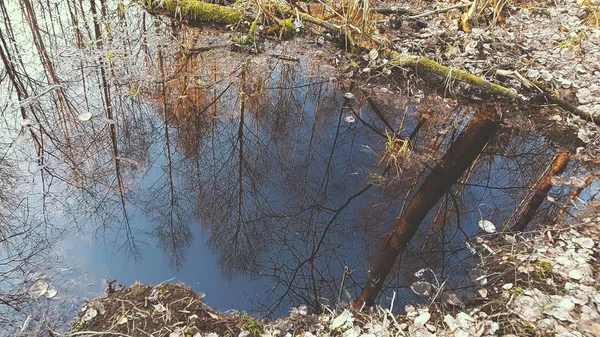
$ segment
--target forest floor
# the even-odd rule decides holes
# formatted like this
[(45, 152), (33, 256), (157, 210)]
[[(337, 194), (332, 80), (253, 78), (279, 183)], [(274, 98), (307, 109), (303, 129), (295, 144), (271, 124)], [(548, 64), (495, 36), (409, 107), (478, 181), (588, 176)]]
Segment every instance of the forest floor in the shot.
[(413, 19), (409, 16), (392, 16), (389, 20), (385, 33), (394, 44), (394, 48), (400, 52), (424, 56), (456, 69), (461, 69), (495, 82), (505, 82), (509, 88), (521, 89), (525, 82), (507, 71), (518, 71), (521, 76), (533, 81), (542, 81), (562, 94), (567, 100), (587, 111), (600, 114), (600, 15), (598, 1), (576, 0), (559, 0), (530, 2), (522, 1), (506, 2), (495, 24), (493, 10), (489, 6), (482, 10), (470, 33), (466, 33), (459, 28), (464, 8), (456, 9), (441, 13), (426, 15), (433, 11), (453, 6), (449, 4), (411, 1), (397, 3), (397, 7), (408, 8), (424, 17)]

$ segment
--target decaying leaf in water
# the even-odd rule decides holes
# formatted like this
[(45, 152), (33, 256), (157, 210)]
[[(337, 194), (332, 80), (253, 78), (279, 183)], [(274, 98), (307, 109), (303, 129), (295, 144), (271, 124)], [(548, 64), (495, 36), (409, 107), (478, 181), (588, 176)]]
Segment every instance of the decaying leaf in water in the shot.
[(77, 118), (81, 121), (89, 121), (92, 117), (93, 116), (92, 113), (88, 112), (80, 114)]
[(46, 297), (49, 298), (54, 298), (57, 294), (57, 290), (53, 288), (49, 288), (45, 294)]
[(494, 233), (496, 230), (495, 226), (491, 221), (482, 219), (478, 221), (479, 226), (484, 232), (489, 233)]
[(35, 298), (38, 298), (44, 295), (45, 295), (48, 290), (48, 283), (47, 283), (43, 281), (39, 280), (30, 287), (29, 291), (31, 296)]
[(416, 294), (420, 296), (426, 297), (430, 295), (431, 295), (432, 290), (433, 288), (431, 284), (427, 282), (423, 281), (419, 281), (412, 283), (410, 287), (412, 291)]
[(450, 305), (458, 307), (464, 307), (464, 303), (462, 301), (456, 294), (452, 293), (444, 293), (442, 297), (444, 302)]

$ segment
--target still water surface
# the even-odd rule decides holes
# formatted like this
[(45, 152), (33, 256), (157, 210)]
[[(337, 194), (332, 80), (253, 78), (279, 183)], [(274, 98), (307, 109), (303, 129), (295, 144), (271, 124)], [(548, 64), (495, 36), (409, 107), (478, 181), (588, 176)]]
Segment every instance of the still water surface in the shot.
[[(249, 55), (218, 47), (209, 51), (182, 53), (182, 44), (192, 49), (216, 44), (222, 36), (185, 27), (173, 28), (133, 7), (121, 16), (110, 10), (103, 19), (112, 29), (96, 37), (93, 23), (73, 23), (60, 8), (73, 5), (83, 11), (76, 18), (92, 9), (69, 1), (46, 8), (34, 4), (33, 9), (42, 28), (39, 37), (48, 50), (48, 59), (40, 58), (30, 42), (33, 26), (18, 19), (26, 15), (16, 5), (5, 10), (13, 20), (2, 27), (3, 35), (22, 42), (4, 44), (17, 72), (16, 79), (2, 81), (3, 104), (3, 166), (19, 192), (3, 206), (13, 215), (5, 218), (13, 226), (27, 228), (29, 234), (18, 241), (37, 253), (4, 281), (3, 289), (26, 289), (41, 279), (59, 292), (54, 299), (30, 299), (6, 324), (9, 332), (31, 315), (67, 321), (78, 309), (84, 297), (102, 296), (106, 280), (116, 279), (120, 284), (181, 282), (206, 295), (206, 303), (219, 310), (238, 309), (273, 317), (283, 315), (292, 306), (305, 305), (317, 312), (322, 305), (344, 305), (358, 296), (369, 278), (370, 263), (383, 246), (386, 233), (392, 230), (425, 179), (482, 107), (458, 105), (434, 95), (419, 98), (394, 91), (393, 84), (362, 86), (331, 79), (331, 67), (302, 56), (297, 63), (263, 55)], [(513, 226), (559, 152), (543, 137), (526, 127), (517, 128), (502, 124), (497, 135), (488, 143), (471, 166), (428, 213), (396, 267), (386, 279), (378, 303), (388, 304), (395, 291), (397, 311), (409, 300), (418, 301), (408, 287), (416, 279), (414, 272), (429, 267), (448, 290), (470, 288), (469, 273), (476, 265), (465, 243), (482, 234), (477, 221), (490, 219), (499, 230)], [(574, 187), (568, 184), (551, 189), (552, 201), (543, 201), (531, 224), (561, 221), (570, 214), (559, 214)], [(572, 162), (564, 175), (584, 178)], [(579, 197), (591, 201), (597, 188), (593, 185)], [(26, 95), (16, 93), (20, 79)], [(278, 53), (288, 53), (285, 48), (275, 47)]]

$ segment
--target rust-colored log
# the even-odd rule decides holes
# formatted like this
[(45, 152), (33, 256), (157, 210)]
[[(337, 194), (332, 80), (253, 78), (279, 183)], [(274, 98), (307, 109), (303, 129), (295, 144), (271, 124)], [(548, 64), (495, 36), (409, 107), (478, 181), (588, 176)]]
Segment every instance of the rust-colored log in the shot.
[(368, 281), (357, 300), (352, 304), (357, 308), (367, 305), (372, 305), (397, 258), (403, 253), (425, 217), (447, 191), (464, 173), (478, 156), (487, 143), (494, 137), (498, 130), (497, 124), (489, 112), (480, 112), (474, 116), (463, 131), (452, 145), (436, 167), (432, 170), (419, 188), (406, 209), (399, 219), (393, 231), (387, 235), (384, 245), (370, 265), (370, 273)]
[(535, 215), (542, 203), (546, 198), (552, 186), (551, 179), (552, 177), (563, 173), (567, 166), (570, 159), (570, 154), (563, 152), (558, 154), (555, 158), (554, 166), (539, 186), (535, 193), (522, 213), (518, 221), (511, 228), (512, 231), (523, 231)]

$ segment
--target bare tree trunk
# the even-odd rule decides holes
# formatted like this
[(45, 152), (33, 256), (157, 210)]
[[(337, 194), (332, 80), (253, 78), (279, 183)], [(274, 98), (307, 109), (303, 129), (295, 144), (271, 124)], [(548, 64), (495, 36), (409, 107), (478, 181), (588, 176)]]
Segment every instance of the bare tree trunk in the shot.
[(520, 219), (510, 229), (514, 231), (523, 231), (531, 220), (532, 220), (542, 203), (546, 198), (549, 192), (552, 187), (551, 178), (564, 172), (570, 160), (570, 155), (565, 152), (561, 152), (555, 158), (555, 162), (553, 167), (549, 173), (539, 186), (532, 198), (531, 198), (527, 207), (521, 214)]
[(365, 305), (371, 305), (381, 290), (384, 282), (399, 256), (403, 253), (425, 217), (447, 191), (464, 173), (471, 165), (489, 141), (494, 137), (498, 130), (497, 124), (490, 111), (483, 111), (478, 113), (473, 117), (464, 130), (450, 147), (439, 163), (429, 174), (422, 184), (406, 209), (405, 213), (399, 218), (396, 226), (392, 232), (388, 234), (383, 247), (370, 265), (370, 273), (368, 281), (354, 305), (359, 308)]

